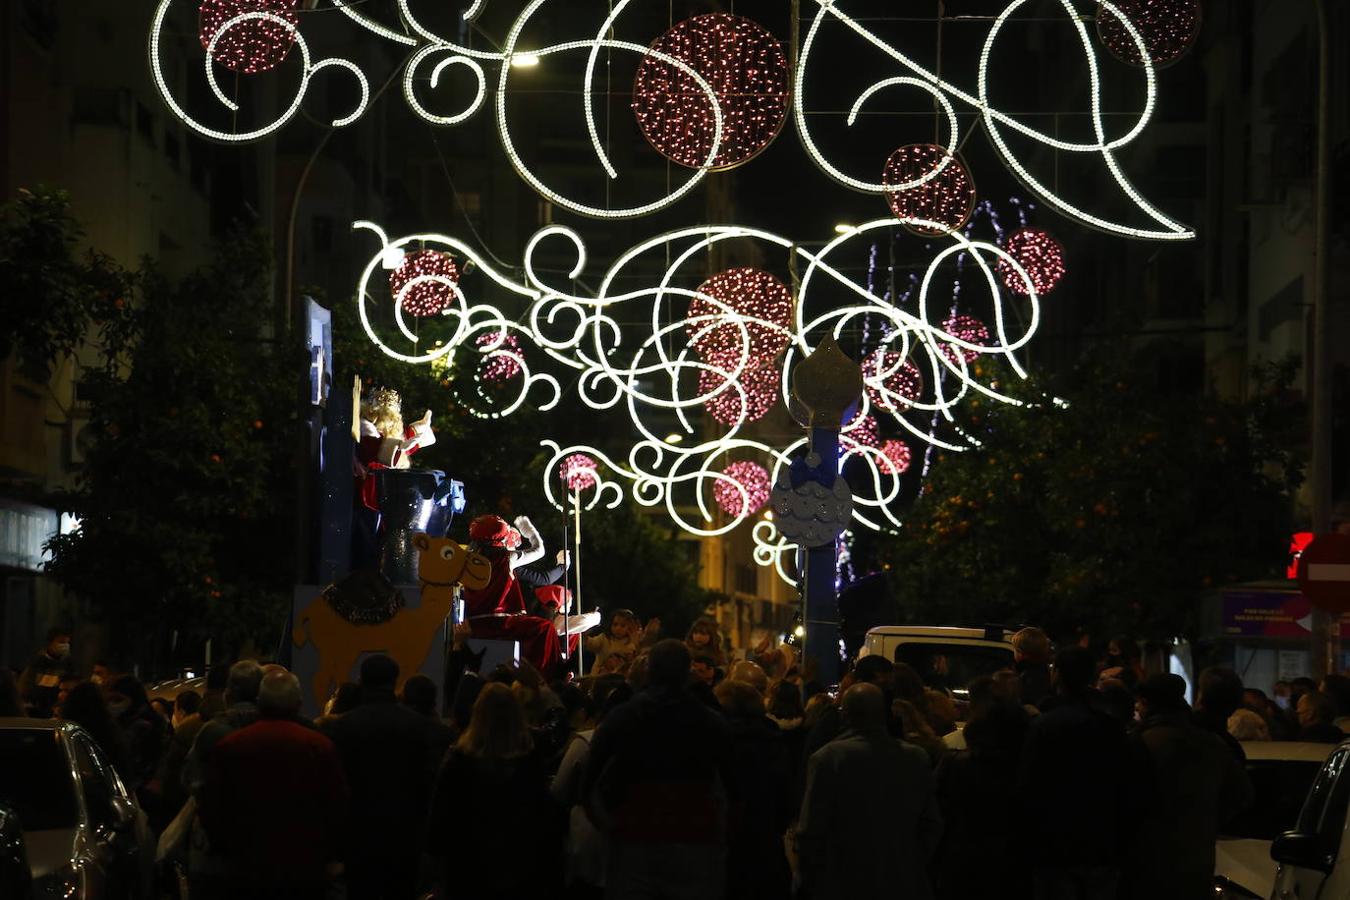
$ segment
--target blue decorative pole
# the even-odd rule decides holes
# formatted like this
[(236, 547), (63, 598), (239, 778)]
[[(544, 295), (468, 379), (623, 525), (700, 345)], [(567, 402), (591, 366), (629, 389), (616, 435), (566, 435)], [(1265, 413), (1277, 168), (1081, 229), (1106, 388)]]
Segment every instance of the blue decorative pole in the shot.
[[(805, 656), (816, 661), (818, 681), (826, 685), (838, 683), (840, 660), (838, 610), (836, 576), (837, 544), (840, 539), (837, 535), (829, 543), (809, 548), (806, 552), (806, 566), (803, 574), (805, 605), (804, 624), (806, 629)], [(837, 472), (839, 455), (839, 428), (814, 427), (810, 431), (810, 454), (820, 457), (822, 467)]]

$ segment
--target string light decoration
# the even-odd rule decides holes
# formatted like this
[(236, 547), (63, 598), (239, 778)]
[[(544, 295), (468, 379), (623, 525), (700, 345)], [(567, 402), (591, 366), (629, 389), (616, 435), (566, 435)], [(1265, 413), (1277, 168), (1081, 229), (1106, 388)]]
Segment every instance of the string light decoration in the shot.
[(1097, 34), (1103, 45), (1119, 60), (1133, 66), (1144, 66), (1145, 60), (1136, 41), (1121, 20), (1127, 19), (1142, 38), (1147, 54), (1147, 60), (1154, 66), (1166, 66), (1183, 56), (1197, 42), (1202, 20), (1202, 5), (1200, 0), (1116, 0), (1115, 4), (1100, 4), (1097, 13)]
[[(981, 321), (968, 315), (953, 315), (942, 323), (942, 329), (954, 338), (967, 343), (983, 346), (989, 342), (989, 331)], [(948, 342), (942, 345), (942, 351), (954, 364), (959, 356), (968, 364), (980, 355), (979, 351)]]
[[(1064, 250), (1058, 241), (1046, 231), (1034, 228), (1020, 228), (1006, 237), (1002, 245), (1011, 258), (1021, 265), (1037, 295), (1045, 295), (1055, 288), (1065, 273)], [(1005, 285), (1013, 294), (1024, 295), (1028, 293), (1027, 279), (1006, 259), (1000, 259), (997, 269)]]
[(788, 346), (791, 335), (792, 299), (790, 290), (772, 274), (756, 268), (742, 267), (719, 272), (697, 287), (697, 296), (690, 302), (686, 330), (693, 348), (706, 360), (726, 368), (734, 366), (748, 346), (750, 361), (758, 361), (775, 356)]
[(878, 447), (880, 443), (879, 425), (874, 415), (864, 415), (860, 413), (841, 430), (840, 436), (843, 441), (866, 447)]
[(892, 351), (876, 350), (866, 358), (862, 366), (865, 388), (873, 404), (883, 410), (901, 413), (912, 406), (921, 396), (923, 389), (923, 375), (913, 363), (905, 360), (902, 354)]
[(727, 515), (740, 519), (754, 515), (766, 505), (770, 497), (772, 484), (769, 473), (764, 467), (752, 461), (743, 460), (732, 462), (721, 472), (729, 480), (719, 479), (713, 486), (714, 501)]
[[(652, 55), (645, 55), (635, 77), (632, 106), (639, 128), (650, 145), (666, 158), (684, 167), (723, 170), (743, 164), (762, 151), (779, 133), (787, 116), (789, 96), (789, 69), (784, 49), (773, 35), (752, 19), (723, 13), (710, 13), (683, 20), (659, 37), (650, 48), (686, 63), (705, 79), (715, 96), (711, 99), (690, 75)], [(714, 140), (714, 103), (720, 107), (723, 124), (721, 145), (708, 163)]]
[(416, 317), (427, 317), (441, 314), (455, 302), (454, 285), (458, 284), (461, 269), (450, 255), (432, 250), (420, 250), (405, 255), (401, 263), (389, 274), (389, 288), (395, 299), (400, 301), (402, 310)]
[(883, 169), (883, 182), (888, 185), (913, 185), (904, 189), (885, 191), (885, 198), (895, 216), (903, 220), (921, 220), (926, 223), (936, 223), (941, 227), (909, 221), (904, 224), (909, 230), (924, 236), (936, 236), (963, 228), (975, 207), (976, 193), (973, 181), (965, 165), (956, 154), (934, 144), (911, 144), (899, 148), (890, 155)]
[(480, 366), (479, 375), (482, 380), (489, 383), (500, 383), (508, 381), (520, 375), (523, 370), (518, 358), (520, 351), (520, 343), (515, 334), (498, 335), (491, 333), (484, 333), (475, 338), (475, 344), (487, 356)]
[(559, 478), (570, 493), (579, 493), (596, 486), (599, 480), (597, 460), (587, 454), (577, 453), (570, 455), (563, 459), (559, 465)]
[[(271, 70), (283, 62), (295, 46), (295, 26), (299, 23), (296, 11), (299, 0), (203, 0), (199, 7), (199, 41), (214, 63), (239, 74), (252, 75)], [(264, 11), (284, 21), (265, 19), (249, 19), (233, 22), (239, 16)]]
[(709, 369), (699, 371), (698, 393), (706, 398), (704, 405), (711, 417), (722, 425), (733, 426), (762, 419), (778, 401), (781, 375), (779, 368), (771, 362), (745, 368), (737, 379), (732, 379), (729, 372), (725, 374)]
[(889, 439), (880, 446), (880, 458), (878, 462), (878, 468), (883, 474), (899, 476), (904, 474), (910, 467), (912, 460), (912, 453), (909, 445), (903, 441), (895, 439)]

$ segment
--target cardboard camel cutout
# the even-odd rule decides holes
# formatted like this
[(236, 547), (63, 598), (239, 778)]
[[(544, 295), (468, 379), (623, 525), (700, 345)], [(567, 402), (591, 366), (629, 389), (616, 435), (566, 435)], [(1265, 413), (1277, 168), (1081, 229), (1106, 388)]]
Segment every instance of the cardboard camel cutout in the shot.
[(314, 700), (320, 704), (342, 683), (349, 680), (357, 659), (365, 653), (383, 652), (399, 664), (399, 690), (407, 677), (417, 672), (430, 651), (432, 641), (452, 609), (457, 583), (473, 589), (485, 589), (491, 576), (491, 561), (448, 538), (434, 538), (420, 532), (412, 539), (419, 552), (418, 574), (422, 584), (419, 606), (412, 608), (403, 607), (387, 621), (377, 624), (354, 624), (337, 613), (322, 595), (310, 602), (297, 616), (293, 628), (293, 641), (297, 648), (311, 640), (318, 652), (319, 662), (312, 684)]

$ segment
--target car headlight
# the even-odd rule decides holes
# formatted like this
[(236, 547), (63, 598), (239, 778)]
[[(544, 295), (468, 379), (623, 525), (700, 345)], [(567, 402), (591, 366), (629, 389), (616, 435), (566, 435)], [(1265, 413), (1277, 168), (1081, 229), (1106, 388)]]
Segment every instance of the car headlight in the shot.
[(33, 897), (42, 900), (74, 900), (84, 895), (84, 868), (73, 864), (68, 864), (60, 869), (33, 881)]

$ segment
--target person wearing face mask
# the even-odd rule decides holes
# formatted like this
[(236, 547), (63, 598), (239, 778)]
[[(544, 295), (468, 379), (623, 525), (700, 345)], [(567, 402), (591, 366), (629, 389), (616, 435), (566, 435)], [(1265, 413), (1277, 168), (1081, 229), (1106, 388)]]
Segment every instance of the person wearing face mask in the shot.
[(64, 627), (54, 627), (49, 630), (45, 647), (31, 659), (20, 677), (18, 686), (21, 698), (28, 707), (31, 715), (44, 718), (50, 717), (60, 692), (61, 678), (70, 671), (71, 629)]

